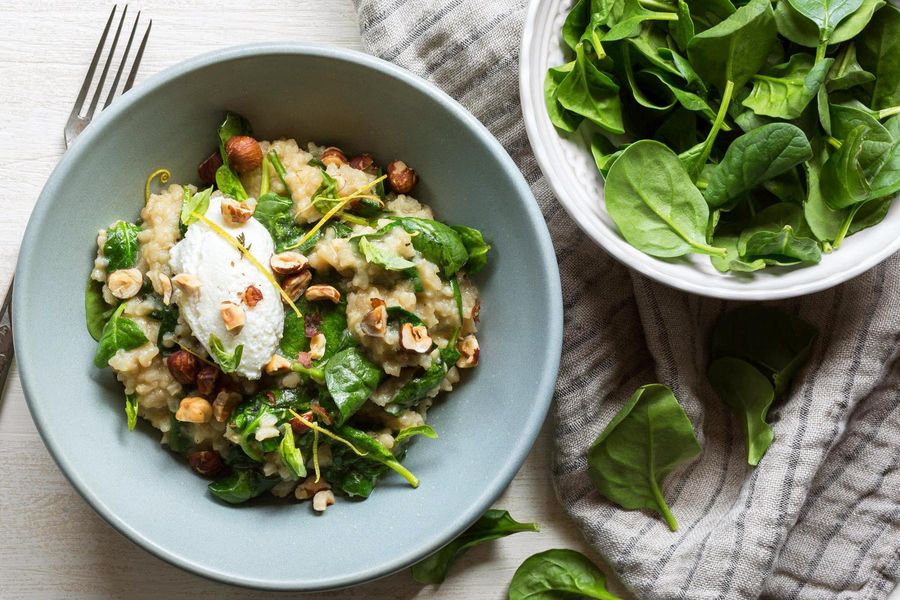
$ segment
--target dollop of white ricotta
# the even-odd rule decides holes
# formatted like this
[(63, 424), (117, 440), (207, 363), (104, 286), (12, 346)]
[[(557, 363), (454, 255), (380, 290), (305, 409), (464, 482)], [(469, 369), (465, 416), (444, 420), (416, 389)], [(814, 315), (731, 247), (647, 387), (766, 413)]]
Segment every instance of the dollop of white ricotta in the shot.
[[(200, 343), (209, 351), (210, 335), (218, 336), (227, 352), (231, 353), (239, 345), (243, 345), (242, 358), (235, 373), (248, 379), (259, 379), (262, 368), (277, 350), (283, 331), (285, 313), (279, 292), (263, 273), (226, 240), (200, 220), (189, 226), (183, 239), (171, 250), (169, 263), (174, 274), (185, 273), (196, 276), (200, 284), (199, 294), (191, 294), (180, 291), (176, 293), (175, 300), (183, 317)], [(222, 193), (216, 192), (211, 197), (205, 216), (241, 242), (267, 270), (274, 250), (274, 242), (265, 227), (254, 218), (250, 218), (246, 223), (233, 226), (225, 222), (221, 214)], [(239, 329), (227, 331), (221, 313), (221, 306), (224, 301), (231, 301), (239, 305), (245, 312), (245, 324)], [(245, 290), (252, 285), (262, 291), (262, 299), (252, 308), (242, 301)]]

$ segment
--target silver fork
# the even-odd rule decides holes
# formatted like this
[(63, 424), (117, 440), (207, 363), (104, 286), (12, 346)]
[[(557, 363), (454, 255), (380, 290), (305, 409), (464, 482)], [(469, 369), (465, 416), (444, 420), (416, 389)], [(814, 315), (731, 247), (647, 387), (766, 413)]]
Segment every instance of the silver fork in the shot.
[[(112, 64), (127, 12), (127, 4), (123, 9), (101, 73), (96, 83), (94, 95), (85, 111), (85, 103), (89, 90), (95, 81), (94, 76), (118, 7), (114, 5), (110, 14), (65, 128), (65, 141), (67, 149), (91, 121), (97, 111), (109, 71)], [(11, 301), (13, 285), (12, 280), (0, 312), (0, 395), (3, 391), (14, 355), (11, 322)], [(107, 107), (117, 95), (120, 81), (125, 69), (140, 19), (140, 12), (138, 12), (121, 59), (101, 110)], [(148, 39), (152, 23), (152, 19), (148, 24), (122, 89), (121, 93), (127, 92), (133, 85)]]

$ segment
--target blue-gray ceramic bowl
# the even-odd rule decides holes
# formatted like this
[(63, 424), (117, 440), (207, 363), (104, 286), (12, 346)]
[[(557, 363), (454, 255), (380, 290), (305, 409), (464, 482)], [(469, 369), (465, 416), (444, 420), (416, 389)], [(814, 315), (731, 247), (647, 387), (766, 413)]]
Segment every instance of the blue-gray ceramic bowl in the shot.
[[(502, 147), (475, 118), (437, 88), (390, 64), (357, 52), (298, 44), (243, 46), (202, 56), (161, 73), (122, 97), (80, 136), (52, 174), (35, 207), (21, 249), (14, 294), (14, 335), (22, 382), (34, 421), (56, 462), (82, 496), (102, 517), (143, 548), (180, 567), (223, 582), (268, 589), (319, 590), (357, 584), (407, 567), (450, 541), (488, 508), (517, 472), (539, 431), (552, 396), (561, 347), (562, 315), (559, 276), (548, 232), (528, 186)], [(495, 245), (489, 267), (477, 277), (483, 296), (480, 366), (428, 414), (441, 438), (416, 442), (405, 463), (423, 482), (413, 490), (398, 477), (388, 477), (365, 502), (342, 501), (318, 517), (305, 505), (265, 502), (235, 508), (216, 501), (206, 492), (206, 482), (159, 444), (159, 433), (144, 425), (132, 433), (125, 428), (122, 390), (109, 371), (98, 371), (90, 364), (95, 347), (84, 326), (83, 289), (90, 267), (97, 230), (118, 218), (137, 218), (146, 174), (162, 166), (170, 169), (176, 182), (195, 182), (197, 163), (214, 148), (215, 128), (226, 108), (248, 116), (260, 137), (289, 136), (371, 153), (383, 161), (402, 156), (421, 174), (416, 195), (433, 206), (440, 218), (481, 228)]]

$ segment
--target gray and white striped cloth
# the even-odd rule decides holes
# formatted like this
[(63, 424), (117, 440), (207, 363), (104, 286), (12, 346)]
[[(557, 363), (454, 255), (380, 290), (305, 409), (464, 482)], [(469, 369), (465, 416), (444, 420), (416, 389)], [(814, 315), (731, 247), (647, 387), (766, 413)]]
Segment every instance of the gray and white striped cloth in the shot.
[[(900, 367), (896, 364), (900, 322), (900, 257), (896, 256), (847, 284), (819, 294), (779, 303), (817, 326), (821, 333), (807, 368), (799, 374), (791, 395), (774, 412), (776, 440), (757, 469), (747, 467), (742, 430), (711, 390), (705, 377), (707, 339), (712, 322), (732, 304), (689, 295), (662, 286), (626, 269), (590, 242), (555, 200), (532, 155), (524, 129), (518, 97), (518, 50), (526, 0), (356, 0), (364, 43), (371, 52), (429, 79), (460, 101), (491, 130), (515, 160), (529, 182), (553, 236), (562, 275), (565, 313), (564, 353), (557, 387), (555, 480), (560, 501), (592, 545), (636, 597), (665, 599), (748, 598), (885, 598), (900, 578)], [(621, 511), (597, 495), (586, 476), (586, 449), (637, 386), (654, 380), (671, 385), (690, 417), (704, 449), (699, 459), (669, 478), (664, 492), (682, 527), (672, 534), (662, 521), (641, 511)]]

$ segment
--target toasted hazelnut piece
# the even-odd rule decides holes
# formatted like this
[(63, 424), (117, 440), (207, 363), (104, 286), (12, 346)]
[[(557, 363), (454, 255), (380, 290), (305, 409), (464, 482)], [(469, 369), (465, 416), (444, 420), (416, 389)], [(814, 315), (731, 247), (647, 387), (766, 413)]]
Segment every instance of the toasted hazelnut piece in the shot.
[(184, 385), (189, 385), (195, 383), (199, 368), (199, 360), (192, 354), (184, 350), (178, 350), (169, 355), (166, 359), (168, 369), (172, 376), (180, 383)]
[(284, 373), (290, 370), (291, 366), (291, 362), (281, 355), (274, 354), (264, 367), (265, 373), (270, 375)]
[(373, 337), (384, 337), (387, 329), (387, 307), (383, 304), (376, 306), (364, 316), (360, 324), (360, 328), (365, 335)]
[(309, 263), (308, 259), (301, 253), (291, 251), (287, 251), (278, 254), (274, 254), (270, 259), (270, 265), (274, 273), (281, 275), (289, 275), (298, 273), (306, 268)]
[(233, 136), (226, 142), (225, 147), (229, 166), (235, 171), (240, 174), (248, 172), (261, 166), (262, 160), (262, 152), (258, 142), (253, 138), (249, 136)]
[(370, 299), (370, 304), (372, 308), (376, 308), (380, 306), (386, 306), (386, 305), (385, 301), (381, 298), (377, 297), (374, 297)]
[(143, 275), (139, 269), (135, 268), (119, 269), (110, 274), (107, 279), (107, 286), (114, 297), (124, 300), (134, 297), (141, 289), (143, 285)]
[(211, 395), (215, 388), (219, 375), (219, 370), (216, 366), (204, 364), (202, 365), (197, 373), (196, 379), (197, 391), (202, 395), (207, 396)]
[(198, 167), (198, 175), (201, 183), (208, 186), (215, 183), (216, 172), (223, 163), (220, 153), (217, 151), (212, 154), (202, 163)]
[(210, 421), (212, 417), (212, 407), (208, 400), (201, 397), (193, 396), (182, 398), (175, 416), (178, 421), (192, 423), (206, 423)]
[(476, 322), (478, 322), (481, 308), (481, 301), (477, 300), (472, 308), (471, 314), (471, 318)]
[(220, 311), (222, 318), (227, 330), (230, 331), (237, 329), (243, 326), (245, 322), (245, 312), (242, 307), (235, 303), (230, 301), (223, 301), (220, 305)]
[(427, 328), (423, 325), (414, 326), (410, 323), (405, 323), (401, 326), (400, 339), (400, 344), (402, 348), (419, 353), (424, 353), (429, 351), (433, 343), (432, 339), (428, 333)]
[(315, 511), (320, 512), (325, 511), (327, 507), (335, 503), (335, 498), (333, 492), (330, 490), (322, 490), (315, 494), (312, 501), (312, 506)]
[(349, 161), (349, 165), (353, 168), (367, 173), (372, 175), (376, 174), (378, 170), (378, 166), (375, 162), (372, 156), (366, 153), (365, 153), (352, 157)]
[(340, 302), (341, 294), (335, 287), (328, 285), (313, 285), (308, 288), (305, 293), (305, 298), (310, 301), (329, 300), (336, 304)]
[(387, 168), (388, 182), (391, 189), (398, 194), (406, 194), (410, 192), (416, 184), (418, 180), (417, 173), (400, 160), (395, 160), (388, 164)]
[(249, 202), (238, 202), (232, 198), (224, 197), (221, 203), (221, 213), (224, 220), (228, 225), (235, 226), (246, 223), (253, 215), (255, 210), (255, 203)]
[(455, 364), (459, 368), (472, 368), (477, 366), (480, 353), (480, 347), (475, 335), (467, 335), (457, 341), (457, 349), (460, 353), (460, 357)]
[(310, 340), (309, 358), (312, 360), (320, 360), (324, 355), (326, 347), (326, 340), (325, 335), (321, 333), (316, 333)]
[[(309, 427), (305, 424), (297, 417), (293, 417), (289, 422), (291, 426), (294, 433), (299, 435), (304, 433), (309, 430)], [(311, 410), (301, 414), (301, 416), (305, 421), (310, 422), (313, 420), (313, 412)]]
[(320, 478), (318, 482), (314, 480), (316, 479), (314, 475), (310, 475), (301, 483), (295, 489), (295, 497), (300, 500), (308, 499), (312, 497), (317, 493), (323, 490), (328, 490), (332, 487), (324, 478)]
[(224, 422), (229, 419), (233, 411), (242, 401), (242, 397), (239, 393), (223, 390), (218, 393), (212, 404), (213, 416), (217, 422)]
[(186, 273), (179, 273), (172, 278), (172, 282), (187, 295), (196, 295), (199, 293), (201, 285), (198, 277), (192, 274)]
[(263, 295), (260, 289), (254, 285), (249, 285), (243, 293), (243, 301), (248, 307), (253, 308), (263, 299)]
[(215, 451), (207, 450), (190, 453), (188, 456), (188, 461), (193, 470), (202, 476), (214, 476), (224, 470), (225, 466), (220, 455)]
[(170, 305), (173, 288), (173, 286), (170, 278), (164, 274), (160, 274), (158, 278), (160, 290), (162, 294), (162, 298), (164, 305)]
[(292, 275), (284, 279), (281, 283), (281, 287), (291, 300), (295, 301), (306, 292), (312, 278), (312, 274), (308, 271), (303, 271), (295, 275)]
[(347, 157), (339, 148), (331, 146), (325, 149), (322, 153), (320, 157), (321, 162), (327, 166), (330, 165), (340, 166), (347, 162)]

